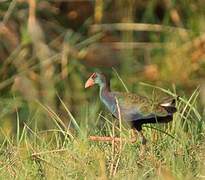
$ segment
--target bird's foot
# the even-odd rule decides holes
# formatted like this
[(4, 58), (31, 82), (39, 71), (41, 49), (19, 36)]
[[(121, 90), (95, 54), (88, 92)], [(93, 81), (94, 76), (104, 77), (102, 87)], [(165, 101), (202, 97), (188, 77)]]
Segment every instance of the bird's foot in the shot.
[(137, 140), (137, 138), (136, 137), (132, 137), (130, 140), (131, 143), (135, 143)]
[(136, 129), (132, 129), (132, 139), (135, 139), (134, 143), (135, 141), (136, 143), (137, 137), (138, 136), (140, 138), (142, 145), (146, 145), (147, 141), (142, 132), (140, 131), (136, 131)]

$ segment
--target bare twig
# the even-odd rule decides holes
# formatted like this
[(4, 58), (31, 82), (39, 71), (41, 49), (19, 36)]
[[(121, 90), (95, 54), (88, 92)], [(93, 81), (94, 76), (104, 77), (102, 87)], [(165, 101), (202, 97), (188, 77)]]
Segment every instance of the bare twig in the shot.
[(126, 31), (153, 31), (157, 32), (168, 31), (178, 31), (187, 34), (188, 30), (183, 28), (167, 26), (158, 24), (139, 23), (113, 23), (111, 24), (95, 24), (91, 26), (91, 30), (94, 31), (104, 30), (111, 31), (115, 30)]
[(118, 79), (119, 79), (126, 91), (126, 92), (130, 92), (129, 91), (122, 79), (115, 68), (112, 68), (116, 75)]
[(14, 9), (17, 2), (16, 0), (13, 0), (10, 4), (8, 9), (3, 18), (3, 24), (6, 24), (8, 21), (10, 17), (12, 12), (13, 12), (13, 8)]
[[(111, 159), (110, 174), (110, 178), (113, 174), (115, 160), (115, 138), (114, 140), (115, 136), (115, 120), (112, 125), (112, 144)], [(121, 141), (119, 137), (119, 143)]]
[[(137, 49), (145, 49), (145, 48), (147, 49), (162, 48), (165, 46), (165, 43), (161, 43), (157, 42), (158, 43), (150, 42), (111, 42), (107, 43), (100, 43), (105, 46), (110, 46), (115, 49), (134, 49), (132, 48)], [(167, 42), (166, 46), (168, 44)]]
[(67, 77), (68, 73), (67, 64), (68, 66), (68, 60), (69, 52), (69, 48), (66, 43), (63, 43), (62, 57), (61, 60), (61, 75), (62, 79), (65, 79)]
[(95, 3), (95, 9), (94, 18), (96, 23), (100, 23), (102, 21), (103, 13), (103, 9), (104, 1), (102, 0), (96, 0)]
[[(91, 136), (90, 135), (89, 140), (94, 141), (110, 142), (112, 142), (114, 140), (116, 142), (120, 142), (120, 138), (118, 137), (103, 136)], [(137, 137), (132, 137), (129, 141), (129, 142), (134, 143), (135, 143), (137, 139), (135, 138)], [(127, 141), (127, 139), (123, 138), (122, 137), (122, 141)]]
[(47, 154), (61, 152), (65, 152), (69, 150), (67, 149), (56, 149), (48, 151), (36, 152), (31, 155), (32, 156), (36, 156), (43, 155)]
[(119, 120), (119, 124), (120, 134), (120, 138), (119, 151), (118, 156), (114, 170), (113, 175), (114, 176), (116, 174), (118, 166), (120, 161), (122, 149), (122, 124), (121, 113), (118, 100), (116, 97), (116, 103), (117, 109)]

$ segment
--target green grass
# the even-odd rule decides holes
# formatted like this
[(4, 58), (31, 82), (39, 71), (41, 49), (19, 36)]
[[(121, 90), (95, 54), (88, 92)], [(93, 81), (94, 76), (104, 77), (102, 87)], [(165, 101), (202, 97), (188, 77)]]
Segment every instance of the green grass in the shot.
[[(90, 33), (90, 25), (95, 24), (95, 20), (91, 17), (75, 30), (70, 30), (68, 21), (59, 14), (57, 20), (52, 12), (62, 11), (54, 5), (55, 1), (49, 2), (37, 1), (36, 17), (46, 40), (38, 44), (38, 36), (41, 31), (28, 32), (28, 18), (27, 14), (29, 6), (28, 1), (3, 1), (0, 6), (2, 23), (8, 24), (7, 30), (12, 35), (4, 34), (6, 30), (1, 30), (0, 49), (0, 57), (1, 61), (0, 74), (0, 179), (120, 179), (205, 179), (205, 160), (204, 156), (205, 150), (205, 126), (200, 103), (199, 92), (196, 88), (204, 78), (203, 48), (192, 46), (204, 31), (204, 11), (203, 2), (199, 1), (171, 1), (166, 5), (157, 1), (152, 1), (143, 3), (130, 0), (129, 2), (113, 1), (118, 15), (116, 20), (110, 18), (109, 14), (113, 14), (112, 1), (103, 1), (103, 23), (126, 22), (149, 23), (160, 24), (163, 30), (156, 33), (151, 30), (147, 32), (122, 31), (114, 30), (110, 35), (122, 42), (148, 42), (151, 46), (160, 42), (161, 48), (123, 49), (119, 50), (119, 59), (122, 65), (117, 70), (113, 69), (112, 88), (118, 90), (139, 92), (143, 95), (152, 94), (154, 99), (157, 91), (174, 96), (178, 93), (181, 97), (177, 104), (178, 111), (175, 115), (173, 121), (168, 124), (152, 125), (147, 125), (142, 128), (148, 141), (146, 150), (144, 154), (139, 140), (134, 145), (126, 141), (121, 144), (94, 142), (88, 140), (89, 135), (108, 136), (119, 136), (129, 140), (130, 133), (126, 124), (116, 123), (114, 129), (114, 120), (108, 112), (102, 110), (97, 94), (97, 89), (84, 91), (84, 83), (89, 73), (100, 69), (84, 65), (82, 56), (89, 47), (96, 45), (105, 34), (102, 32)], [(158, 2), (163, 8), (164, 16), (162, 20), (158, 19), (156, 9)], [(192, 63), (192, 51), (197, 53), (201, 51), (202, 55), (197, 62)], [(174, 28), (170, 31), (165, 30), (169, 27), (186, 28), (186, 37)], [(156, 72), (145, 73), (146, 68), (150, 65), (156, 65)], [(179, 23), (174, 22), (173, 9), (179, 13)], [(141, 17), (135, 18), (134, 9), (143, 6), (146, 10), (135, 11)], [(151, 82), (157, 86), (142, 83), (138, 86), (139, 81)], [(34, 46), (38, 47), (43, 44), (43, 52), (36, 50)], [(174, 84), (173, 91), (168, 90), (169, 84)], [(36, 24), (31, 24), (31, 29), (35, 29)], [(50, 78), (46, 78), (45, 74), (51, 74)], [(51, 70), (46, 64), (52, 65)], [(58, 19), (66, 22), (62, 24)], [(112, 69), (106, 68), (110, 73)], [(77, 53), (72, 52), (72, 47)], [(94, 17), (96, 12), (92, 12)], [(156, 75), (156, 79), (151, 77)], [(13, 42), (16, 46), (12, 46)]]
[[(124, 125), (122, 128), (122, 133), (118, 133), (120, 128), (116, 123), (115, 131), (113, 131), (113, 120), (109, 114), (100, 115), (94, 119), (89, 118), (93, 113), (97, 114), (97, 110), (92, 113), (92, 105), (86, 108), (86, 116), (82, 116), (81, 120), (75, 119), (62, 101), (65, 110), (68, 114), (68, 119), (71, 123), (66, 125), (61, 119), (57, 113), (50, 108), (40, 104), (39, 105), (47, 115), (46, 121), (52, 121), (54, 125), (54, 129), (44, 130), (38, 130), (37, 125), (33, 128), (25, 123), (22, 129), (19, 128), (19, 124), (20, 118), (17, 110), (16, 115), (17, 128), (15, 137), (8, 137), (2, 128), (1, 133), (4, 138), (0, 148), (0, 175), (1, 179), (11, 179), (13, 178), (20, 179), (94, 179), (98, 178), (107, 179), (111, 178), (118, 179), (194, 179), (204, 177), (204, 160), (203, 151), (205, 147), (204, 143), (204, 122), (197, 109), (198, 89), (187, 99), (182, 96), (177, 105), (179, 112), (176, 113), (172, 122), (167, 125), (157, 125), (144, 127), (144, 133), (148, 140), (148, 144), (144, 153), (139, 141), (134, 144), (124, 141), (120, 144), (97, 142), (90, 142), (87, 137), (91, 135), (119, 135), (128, 139), (129, 135), (128, 129)], [(33, 119), (37, 123), (37, 119)], [(79, 124), (76, 122), (84, 122)]]

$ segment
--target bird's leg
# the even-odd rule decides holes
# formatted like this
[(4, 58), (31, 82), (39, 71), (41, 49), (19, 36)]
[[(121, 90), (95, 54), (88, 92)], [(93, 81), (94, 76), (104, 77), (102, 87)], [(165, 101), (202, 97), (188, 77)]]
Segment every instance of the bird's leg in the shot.
[(146, 145), (147, 140), (146, 139), (142, 132), (143, 131), (138, 131), (134, 128), (133, 127), (131, 132), (132, 134), (131, 141), (132, 143), (136, 142), (137, 138), (136, 139), (137, 135), (140, 137), (142, 145)]
[(146, 145), (147, 140), (146, 139), (142, 132), (143, 131), (138, 131), (138, 133), (141, 139), (142, 145)]
[(147, 140), (146, 139), (142, 132), (142, 131), (137, 130), (134, 128), (132, 128), (132, 134), (133, 136), (132, 137), (133, 141), (135, 137), (135, 142), (137, 138), (136, 139), (137, 136), (140, 137), (142, 145), (146, 145)]
[(135, 143), (137, 140), (136, 129), (132, 128), (131, 131), (131, 143)]
[(141, 139), (142, 147), (141, 145), (140, 150), (141, 148), (139, 156), (144, 157), (147, 150), (146, 143), (147, 141), (141, 130), (140, 131), (136, 131), (140, 137)]

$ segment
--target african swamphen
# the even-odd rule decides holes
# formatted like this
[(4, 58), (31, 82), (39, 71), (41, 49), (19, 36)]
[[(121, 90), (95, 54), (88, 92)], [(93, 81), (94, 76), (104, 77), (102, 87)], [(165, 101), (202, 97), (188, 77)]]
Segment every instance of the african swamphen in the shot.
[(132, 128), (141, 136), (142, 140), (142, 144), (146, 144), (146, 140), (141, 131), (142, 130), (142, 126), (143, 124), (152, 123), (166, 123), (172, 120), (173, 119), (173, 115), (177, 110), (175, 106), (175, 99), (172, 99), (168, 101), (161, 103), (155, 103), (151, 100), (145, 97), (134, 94), (123, 92), (111, 92), (109, 89), (105, 76), (101, 73), (93, 73), (89, 78), (85, 84), (85, 88), (87, 88), (94, 85), (94, 84), (98, 84), (100, 88), (100, 92), (99, 95), (101, 100), (108, 109), (112, 114), (112, 115), (118, 119), (119, 119), (119, 112), (122, 119), (130, 122)]

